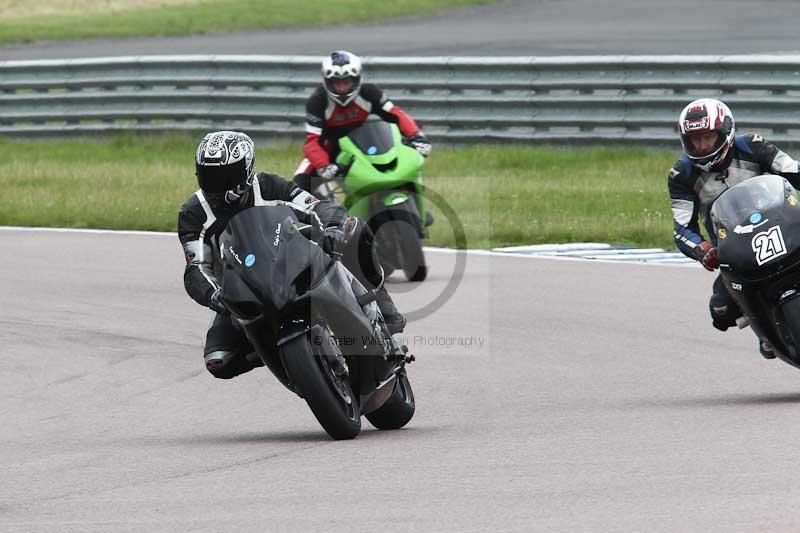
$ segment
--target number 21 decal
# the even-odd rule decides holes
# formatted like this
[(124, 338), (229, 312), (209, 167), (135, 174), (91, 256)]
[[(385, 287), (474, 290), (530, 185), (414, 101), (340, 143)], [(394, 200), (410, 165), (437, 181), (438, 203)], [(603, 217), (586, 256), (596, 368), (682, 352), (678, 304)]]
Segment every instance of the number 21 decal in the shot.
[(763, 264), (787, 253), (786, 247), (780, 226), (774, 226), (766, 231), (756, 234), (752, 240), (752, 249), (756, 256), (756, 259), (759, 266)]

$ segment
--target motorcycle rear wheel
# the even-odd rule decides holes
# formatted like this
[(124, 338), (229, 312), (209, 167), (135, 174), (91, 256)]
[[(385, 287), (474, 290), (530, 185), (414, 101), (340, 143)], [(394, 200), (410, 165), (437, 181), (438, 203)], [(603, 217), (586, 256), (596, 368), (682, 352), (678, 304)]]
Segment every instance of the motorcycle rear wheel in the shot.
[(785, 319), (784, 330), (785, 341), (789, 350), (789, 355), (793, 358), (800, 358), (800, 298), (794, 298), (781, 305), (781, 310)]
[(391, 395), (381, 407), (365, 415), (369, 422), (378, 429), (385, 430), (393, 430), (402, 428), (410, 421), (415, 412), (415, 404), (414, 395), (410, 383), (404, 370), (401, 370), (398, 375), (394, 390)]

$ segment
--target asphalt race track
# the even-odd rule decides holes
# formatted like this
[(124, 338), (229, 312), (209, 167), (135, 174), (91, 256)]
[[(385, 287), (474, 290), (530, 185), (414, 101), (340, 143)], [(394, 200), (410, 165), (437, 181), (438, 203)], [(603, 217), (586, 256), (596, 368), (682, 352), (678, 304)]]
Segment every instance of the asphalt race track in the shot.
[(694, 0), (513, 0), (494, 5), (452, 11), (431, 17), (411, 17), (379, 23), (277, 31), (254, 31), (245, 33), (163, 38), (142, 38), (46, 43), (0, 47), (0, 60), (160, 54), (303, 54), (320, 55), (342, 48), (366, 55), (493, 55), (538, 56), (616, 54), (742, 54), (798, 51), (797, 21), (800, 16), (800, 4), (795, 0), (705, 0), (701, 2)]
[[(797, 531), (800, 466), (793, 451), (800, 437), (800, 371), (779, 362), (762, 360), (749, 330), (718, 334), (708, 323), (706, 305), (712, 276), (699, 268), (579, 262), (469, 254), (464, 277), (454, 296), (437, 312), (408, 326), (406, 338), (419, 359), (409, 369), (418, 404), (417, 415), (404, 431), (380, 432), (367, 425), (356, 441), (329, 441), (303, 402), (287, 391), (263, 368), (230, 381), (215, 380), (202, 368), (201, 345), (209, 314), (182, 292), (182, 254), (175, 236), (155, 235), (36, 232), (0, 230), (4, 261), (0, 267), (0, 342), (3, 358), (0, 374), (0, 531), (367, 531), (495, 530), (500, 531)], [(428, 252), (432, 268), (430, 280), (410, 291), (405, 284), (391, 284), (401, 308), (408, 313), (430, 301), (450, 279), (455, 254)]]

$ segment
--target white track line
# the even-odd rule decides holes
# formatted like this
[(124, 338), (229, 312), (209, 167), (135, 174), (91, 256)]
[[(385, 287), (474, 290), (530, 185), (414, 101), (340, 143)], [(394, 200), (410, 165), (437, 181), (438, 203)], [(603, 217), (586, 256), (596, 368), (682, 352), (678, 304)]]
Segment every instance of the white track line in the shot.
[(174, 238), (177, 236), (177, 233), (169, 232), (158, 232), (144, 231), (122, 230), (90, 229), (67, 228), (29, 227), (0, 226), (0, 231), (45, 232), (68, 233), (106, 234), (131, 235), (156, 236), (170, 236)]
[[(550, 260), (579, 262), (604, 263), (620, 265), (636, 265), (654, 267), (653, 266), (675, 268), (698, 268), (700, 263), (690, 263), (682, 262), (678, 263), (666, 262), (636, 262), (594, 258), (590, 259), (579, 257), (563, 255), (535, 255), (511, 252), (480, 249), (457, 250), (451, 248), (423, 247), (425, 252), (452, 254), (464, 252), (470, 255), (501, 257), (521, 259)], [(17, 232), (83, 233), (88, 234), (105, 234), (135, 236), (152, 236), (177, 238), (177, 233), (169, 232), (159, 232), (124, 230), (90, 229), (30, 227), (0, 226), (0, 231)]]

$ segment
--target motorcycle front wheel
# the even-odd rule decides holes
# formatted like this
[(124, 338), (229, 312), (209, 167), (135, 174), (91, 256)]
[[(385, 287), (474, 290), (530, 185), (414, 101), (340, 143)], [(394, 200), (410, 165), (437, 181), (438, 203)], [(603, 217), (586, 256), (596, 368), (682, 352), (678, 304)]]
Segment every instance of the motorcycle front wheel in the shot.
[(288, 376), (298, 393), (303, 397), (319, 423), (334, 440), (354, 439), (361, 431), (361, 416), (357, 398), (353, 392), (347, 377), (340, 377), (336, 375), (330, 362), (330, 350), (338, 350), (335, 341), (325, 329), (315, 328), (304, 335), (300, 335), (288, 341), (280, 347), (281, 357)]
[(421, 239), (416, 226), (419, 224), (418, 216), (413, 208), (403, 203), (382, 213), (376, 218), (373, 230), (378, 246), (378, 256), (387, 276), (395, 270), (402, 270), (409, 281), (416, 282), (425, 281), (428, 272)]
[(420, 282), (425, 280), (427, 276), (428, 270), (426, 263), (421, 240), (414, 227), (406, 222), (395, 222), (395, 228), (398, 233), (398, 239), (402, 264), (402, 268), (408, 280), (414, 282)]

